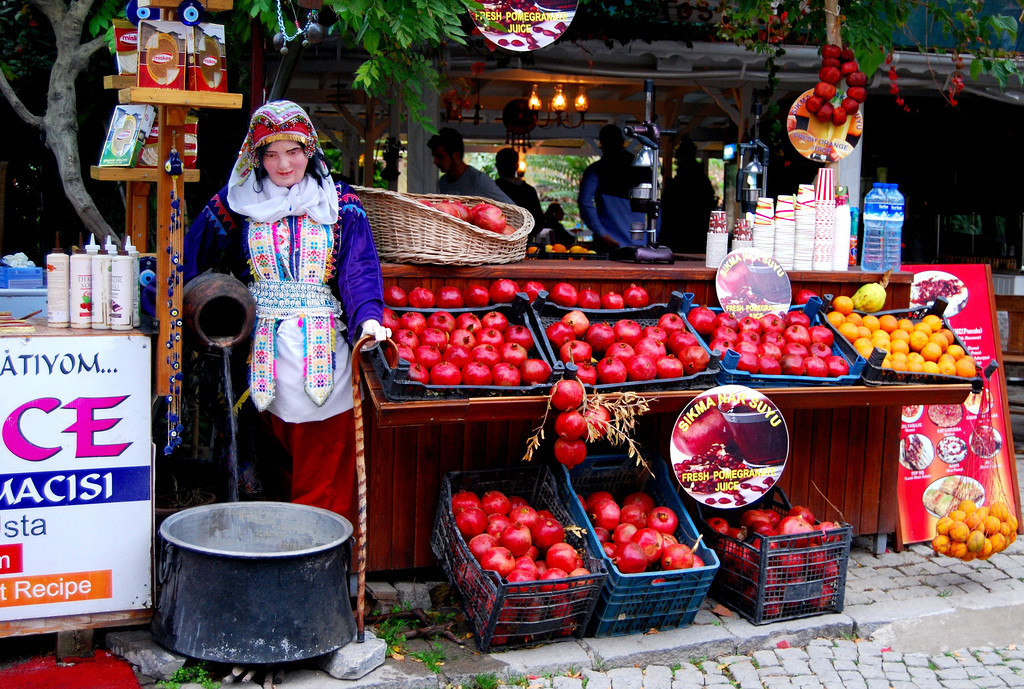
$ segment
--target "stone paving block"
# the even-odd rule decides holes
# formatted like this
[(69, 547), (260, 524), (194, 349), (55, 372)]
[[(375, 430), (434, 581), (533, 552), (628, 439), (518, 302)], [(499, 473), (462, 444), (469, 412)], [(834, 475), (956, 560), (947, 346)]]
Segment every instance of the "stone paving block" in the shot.
[(649, 665), (643, 672), (643, 685), (644, 689), (671, 689), (671, 685), (673, 678), (673, 672), (668, 666), (660, 665)]
[(1024, 677), (1016, 674), (1010, 675), (1005, 675), (1001, 677), (1008, 687), (1020, 687), (1024, 686)]
[(969, 678), (966, 670), (957, 666), (956, 668), (952, 668), (940, 669), (936, 671), (937, 678), (941, 681), (956, 680), (965, 680)]
[(781, 658), (781, 664), (784, 669), (790, 676), (807, 675), (811, 674), (810, 668), (805, 660), (793, 657)]
[(583, 689), (583, 684), (580, 678), (561, 676), (554, 676), (552, 679), (552, 689)]
[(152, 633), (148, 631), (120, 631), (108, 633), (105, 638), (105, 645), (110, 652), (123, 658), (145, 675), (160, 680), (168, 680), (186, 663), (186, 657), (167, 650), (155, 642)]
[(908, 665), (907, 670), (912, 678), (926, 680), (936, 680), (937, 678), (936, 671), (929, 667), (925, 666), (914, 666)]
[(977, 684), (970, 680), (949, 680), (947, 681), (942, 681), (941, 684), (945, 689), (977, 689)]
[(838, 645), (833, 651), (834, 660), (856, 661), (859, 657), (859, 653), (855, 646)]
[[(677, 671), (674, 677), (672, 685), (672, 689), (677, 689), (681, 685), (690, 685), (703, 686), (704, 682), (704, 675), (698, 671), (692, 670), (694, 671), (681, 672)], [(591, 689), (589, 683), (587, 689)]]
[(397, 582), (394, 587), (397, 590), (399, 605), (407, 605), (412, 608), (420, 608), (427, 610), (432, 608), (432, 603), (429, 590), (425, 583), (417, 582)]
[(724, 675), (723, 670), (719, 668), (717, 660), (705, 660), (699, 664), (701, 670), (706, 676), (713, 675)]
[(778, 666), (779, 662), (778, 658), (774, 651), (760, 650), (754, 652), (752, 655), (754, 660), (760, 668), (765, 668), (769, 666)]
[(966, 668), (969, 678), (974, 679), (992, 676), (991, 670), (983, 666), (972, 666)]
[(784, 668), (780, 665), (769, 665), (758, 669), (758, 675), (763, 678), (768, 677), (788, 676)]
[(901, 662), (888, 661), (883, 656), (882, 669), (888, 676), (889, 673), (896, 672), (907, 673), (907, 667)]
[(923, 667), (928, 668), (930, 660), (926, 654), (918, 653), (908, 653), (903, 656), (903, 663), (909, 667)]
[(581, 671), (582, 678), (587, 679), (587, 689), (611, 689), (611, 683), (606, 673), (586, 668)]
[(439, 689), (438, 676), (431, 672), (422, 664), (396, 660), (388, 658), (384, 664), (360, 679), (352, 680), (339, 680), (331, 677), (325, 671), (304, 669), (287, 672), (284, 686), (293, 689)]
[(884, 679), (873, 678), (866, 679), (867, 689), (888, 689), (889, 685), (888, 680)]
[(844, 671), (839, 673), (840, 677), (845, 686), (849, 687), (852, 689), (866, 686), (866, 680), (859, 672), (853, 671)]
[(506, 664), (508, 674), (536, 675), (553, 674), (562, 674), (571, 668), (579, 669), (592, 667), (591, 658), (577, 640), (546, 644), (536, 648), (512, 650), (490, 654), (493, 659)]
[(949, 655), (941, 654), (930, 657), (931, 663), (935, 665), (938, 670), (957, 668), (959, 667), (959, 661), (954, 657)]
[(813, 658), (813, 657), (807, 661), (809, 669), (813, 674), (818, 675), (832, 674), (836, 672), (835, 668), (833, 666), (833, 661), (825, 658)]
[(672, 689), (701, 689), (704, 687), (703, 678), (699, 681), (690, 681), (677, 679), (673, 679)]
[(793, 677), (792, 679), (794, 686), (801, 687), (804, 689), (820, 689), (822, 686), (821, 682), (815, 677), (810, 675), (802, 676)]
[(870, 666), (861, 664), (859, 667), (860, 674), (866, 679), (880, 679), (885, 677), (884, 673), (880, 666)]
[(399, 601), (398, 592), (389, 582), (367, 581), (365, 583), (366, 593), (383, 608), (389, 610), (391, 606), (398, 604)]
[(838, 672), (847, 671), (856, 671), (858, 667), (857, 663), (852, 660), (841, 660), (837, 659), (832, 661), (833, 669)]
[(779, 648), (776, 650), (776, 654), (782, 664), (787, 660), (800, 660), (807, 661), (810, 657), (807, 651), (802, 648), (794, 647), (788, 648)]
[(692, 626), (648, 635), (638, 634), (600, 639), (586, 638), (579, 642), (596, 658), (600, 658), (604, 668), (643, 666), (654, 664), (671, 666), (678, 662), (700, 657), (709, 657), (725, 653), (735, 652), (737, 645), (736, 637), (723, 626), (708, 625)]
[(1008, 685), (1000, 678), (995, 676), (989, 676), (991, 677), (977, 678), (973, 680), (977, 686), (984, 688), (997, 687), (1004, 687)]
[(717, 674), (708, 674), (704, 676), (705, 686), (731, 686), (731, 682), (725, 675)]
[(387, 649), (387, 643), (382, 639), (378, 639), (371, 630), (366, 630), (364, 643), (350, 643), (335, 651), (320, 657), (318, 661), (319, 667), (336, 679), (353, 680), (359, 679), (382, 665), (385, 661)]
[(607, 671), (608, 678), (611, 682), (611, 689), (641, 689), (643, 686), (643, 671), (639, 668), (618, 668)]
[(819, 645), (809, 645), (806, 650), (809, 657), (812, 658), (826, 659), (830, 660), (834, 657), (831, 645), (827, 646)]

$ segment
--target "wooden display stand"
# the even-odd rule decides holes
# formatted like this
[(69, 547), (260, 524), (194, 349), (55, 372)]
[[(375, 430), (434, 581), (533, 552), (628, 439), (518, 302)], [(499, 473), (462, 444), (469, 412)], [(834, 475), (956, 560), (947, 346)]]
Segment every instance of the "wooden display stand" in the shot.
[[(376, 571), (431, 566), (436, 563), (429, 546), (441, 479), (446, 472), (515, 466), (521, 461), (526, 440), (544, 415), (545, 397), (503, 397), (392, 403), (385, 400), (379, 379), (365, 358), (361, 367), (370, 392), (365, 397), (370, 505), (387, 505), (386, 509), (369, 509), (369, 569)], [(896, 532), (898, 514), (896, 493), (902, 405), (907, 404), (961, 403), (971, 390), (966, 384), (871, 387), (863, 386), (767, 389), (763, 391), (782, 409), (791, 432), (791, 456), (781, 483), (794, 504), (805, 504), (822, 519), (842, 519), (852, 525), (855, 533), (878, 535), (875, 547), (884, 547), (886, 534)], [(383, 264), (384, 286), (398, 285), (407, 290), (419, 285), (435, 290), (446, 285), (462, 288), (504, 277), (522, 283), (536, 279), (549, 288), (562, 280), (581, 288), (620, 292), (633, 282), (646, 288), (653, 303), (665, 302), (672, 290), (694, 293), (696, 303), (716, 306), (714, 270), (697, 263), (679, 262), (672, 266), (635, 265), (586, 260), (570, 261), (537, 259), (508, 265), (465, 268)], [(699, 391), (652, 393), (651, 412), (641, 419), (636, 436), (642, 446), (668, 458), (670, 431), (680, 411)], [(790, 272), (794, 292), (807, 287), (820, 294), (852, 295), (861, 284), (881, 276), (854, 270), (847, 272)], [(891, 276), (885, 309), (907, 307), (913, 274), (901, 273)]]

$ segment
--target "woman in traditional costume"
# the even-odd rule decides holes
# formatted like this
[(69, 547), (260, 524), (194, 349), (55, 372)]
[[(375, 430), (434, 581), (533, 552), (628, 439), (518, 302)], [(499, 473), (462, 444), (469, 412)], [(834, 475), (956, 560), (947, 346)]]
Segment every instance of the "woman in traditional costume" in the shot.
[(292, 457), (290, 501), (321, 507), (354, 519), (356, 511), (355, 451), (350, 347), (360, 335), (372, 334), (378, 343), (391, 335), (382, 325), (383, 293), (380, 266), (366, 214), (351, 186), (332, 180), (312, 122), (303, 109), (291, 101), (274, 101), (257, 109), (228, 182), (195, 219), (185, 237), (185, 281), (225, 260), (236, 276), (247, 282), (258, 306), (249, 364), (249, 393), (257, 409), (265, 413), (274, 434)]

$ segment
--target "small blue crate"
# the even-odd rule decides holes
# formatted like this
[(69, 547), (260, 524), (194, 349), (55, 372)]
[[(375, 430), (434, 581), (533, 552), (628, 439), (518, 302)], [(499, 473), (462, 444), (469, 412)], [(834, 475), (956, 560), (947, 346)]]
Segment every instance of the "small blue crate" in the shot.
[(43, 271), (41, 267), (0, 267), (0, 288), (19, 289), (33, 289), (44, 287), (43, 276)]
[[(860, 380), (866, 361), (854, 352), (852, 356), (839, 345), (838, 340), (833, 343), (832, 350), (834, 355), (842, 356), (846, 360), (849, 367), (849, 373), (841, 376), (821, 378), (803, 375), (773, 375), (759, 374), (738, 370), (736, 365), (739, 360), (739, 353), (727, 350), (721, 358), (721, 368), (717, 375), (717, 384), (722, 385), (733, 384), (746, 386), (752, 388), (773, 388), (854, 385)], [(820, 325), (827, 325), (827, 319), (822, 316), (821, 310), (822, 302), (815, 296), (805, 304), (792, 306), (789, 311), (802, 311), (809, 317), (811, 326)], [(719, 307), (710, 307), (712, 311), (721, 312)]]
[(580, 502), (580, 497), (598, 491), (610, 492), (619, 500), (632, 493), (643, 490), (659, 505), (667, 506), (676, 513), (680, 523), (675, 535), (679, 542), (693, 547), (700, 535), (675, 488), (666, 462), (658, 455), (646, 455), (648, 469), (624, 455), (590, 456), (580, 465), (556, 475), (559, 491), (574, 520), (587, 527), (587, 539), (591, 549), (603, 559), (609, 573), (597, 603), (591, 628), (595, 637), (607, 637), (646, 632), (653, 628), (665, 630), (686, 626), (693, 621), (710, 588), (719, 566), (719, 558), (702, 540), (694, 549), (694, 553), (705, 563), (703, 567), (684, 570), (656, 571), (628, 574), (621, 573), (605, 553)]

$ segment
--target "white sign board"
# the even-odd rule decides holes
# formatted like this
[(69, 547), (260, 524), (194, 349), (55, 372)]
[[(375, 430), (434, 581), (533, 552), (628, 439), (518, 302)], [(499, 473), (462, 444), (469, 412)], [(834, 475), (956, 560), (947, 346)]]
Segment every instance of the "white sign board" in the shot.
[(145, 336), (0, 337), (0, 548), (0, 621), (151, 608), (152, 491), (150, 399), (150, 340)]

